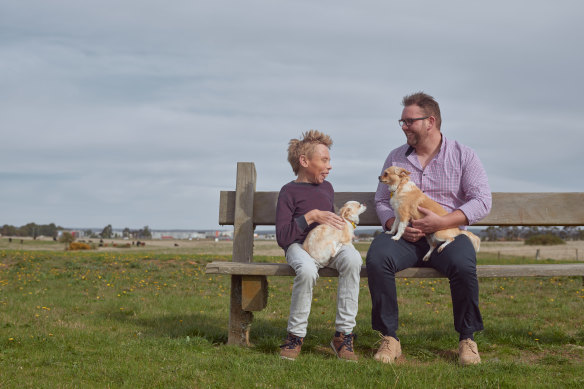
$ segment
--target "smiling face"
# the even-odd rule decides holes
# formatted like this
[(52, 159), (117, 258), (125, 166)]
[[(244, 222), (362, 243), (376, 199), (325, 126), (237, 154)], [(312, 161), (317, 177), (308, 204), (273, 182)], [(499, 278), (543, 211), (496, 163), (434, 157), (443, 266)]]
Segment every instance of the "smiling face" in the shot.
[[(409, 146), (415, 147), (421, 143), (428, 137), (429, 122), (428, 118), (423, 120), (416, 120), (410, 125), (402, 125), (402, 130), (405, 135)], [(402, 120), (420, 118), (428, 116), (418, 105), (411, 105), (404, 107), (401, 117)]]
[(309, 156), (303, 155), (300, 156), (300, 165), (301, 165), (296, 182), (306, 182), (316, 184), (321, 184), (327, 177), (332, 167), (330, 163), (330, 155), (328, 147), (322, 144), (315, 145), (314, 151)]

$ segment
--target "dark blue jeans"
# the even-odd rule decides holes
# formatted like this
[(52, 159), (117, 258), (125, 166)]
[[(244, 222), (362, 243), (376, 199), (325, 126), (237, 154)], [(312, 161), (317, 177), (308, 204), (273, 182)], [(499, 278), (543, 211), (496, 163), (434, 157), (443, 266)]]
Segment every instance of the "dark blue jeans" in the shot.
[(453, 307), (454, 327), (462, 336), (471, 335), (477, 331), (483, 330), (483, 323), (479, 308), (479, 286), (476, 271), (476, 254), (470, 241), (465, 235), (460, 235), (439, 254), (436, 249), (428, 262), (423, 262), (422, 258), (429, 249), (426, 239), (422, 238), (417, 243), (411, 243), (401, 239), (397, 241), (393, 240), (391, 235), (383, 233), (377, 236), (373, 241), (367, 254), (366, 261), (369, 288), (372, 301), (372, 327), (383, 335), (397, 337), (396, 333), (398, 328), (398, 308), (395, 275), (399, 271), (412, 267), (432, 267), (448, 277), (450, 286)]

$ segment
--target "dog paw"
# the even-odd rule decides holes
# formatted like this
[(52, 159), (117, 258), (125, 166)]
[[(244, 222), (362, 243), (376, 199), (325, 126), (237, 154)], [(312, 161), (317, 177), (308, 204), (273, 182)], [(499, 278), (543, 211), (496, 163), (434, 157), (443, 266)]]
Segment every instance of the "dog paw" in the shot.
[(393, 235), (392, 239), (397, 241), (398, 240), (400, 239), (400, 236), (396, 236), (398, 235), (394, 236)]

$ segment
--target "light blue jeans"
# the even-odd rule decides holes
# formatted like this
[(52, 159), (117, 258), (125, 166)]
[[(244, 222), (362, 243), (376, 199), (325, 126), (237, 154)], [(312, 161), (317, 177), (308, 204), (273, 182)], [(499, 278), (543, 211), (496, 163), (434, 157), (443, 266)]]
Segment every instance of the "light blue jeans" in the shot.
[[(297, 242), (288, 247), (286, 254), (287, 263), (294, 269), (296, 274), (293, 285), (287, 331), (299, 337), (305, 337), (307, 331), (308, 319), (310, 313), (313, 293), (313, 289), (319, 276), (318, 271), (319, 267), (314, 260)], [(360, 273), (363, 260), (359, 252), (351, 245), (344, 245), (333, 259), (327, 266), (336, 269), (339, 273), (337, 296), (337, 308), (335, 324), (335, 330), (344, 333), (351, 333), (356, 324), (356, 317), (358, 310), (358, 302)]]

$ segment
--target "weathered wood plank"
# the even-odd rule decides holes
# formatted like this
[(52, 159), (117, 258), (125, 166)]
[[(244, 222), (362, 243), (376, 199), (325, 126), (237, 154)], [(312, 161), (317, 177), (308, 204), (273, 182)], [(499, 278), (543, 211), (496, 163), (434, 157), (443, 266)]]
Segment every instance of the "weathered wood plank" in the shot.
[[(477, 266), (477, 274), (480, 278), (499, 277), (527, 277), (540, 276), (544, 277), (559, 276), (584, 276), (584, 263), (580, 264), (544, 264), (522, 265), (481, 265)], [(243, 275), (286, 276), (295, 276), (293, 269), (288, 264), (282, 263), (255, 263), (249, 264), (230, 262), (212, 262), (207, 264), (206, 269), (206, 274)], [(441, 273), (431, 268), (411, 268), (400, 272), (396, 276), (400, 278), (440, 278), (444, 277)], [(338, 272), (331, 268), (322, 268), (318, 273), (323, 277), (338, 277)], [(367, 271), (365, 266), (362, 266), (361, 277), (367, 277)]]
[(254, 226), (253, 215), (255, 206), (254, 202), (256, 185), (256, 171), (253, 163), (238, 162), (237, 167), (237, 177), (234, 216), (233, 256), (233, 262), (253, 262), (253, 242)]
[[(558, 193), (522, 193), (494, 192), (493, 197), (493, 204), (491, 213), (484, 219), (475, 225), (480, 226), (528, 226), (532, 225), (541, 226), (584, 226), (584, 192)], [(367, 205), (367, 211), (360, 216), (360, 226), (380, 226), (375, 210), (374, 192), (335, 192), (335, 208), (339, 209), (347, 200), (355, 200)], [(274, 225), (278, 192), (260, 192), (255, 192), (253, 212), (253, 222), (257, 225)], [(224, 225), (234, 225), (235, 196), (234, 192), (222, 191), (220, 197), (219, 224)]]
[[(250, 263), (253, 259), (253, 240), (254, 227), (253, 218), (254, 198), (256, 186), (256, 172), (254, 163), (237, 162), (236, 191), (234, 205), (234, 235), (232, 260), (237, 263)], [(242, 309), (242, 280), (243, 276), (239, 275), (232, 275), (231, 280), (230, 308), (228, 344), (249, 345), (249, 334), (251, 323), (253, 320), (253, 313)]]

